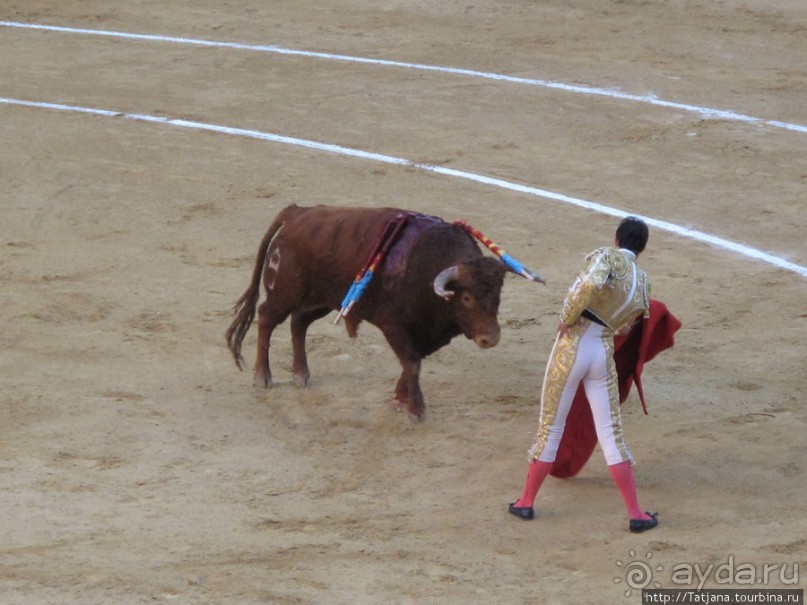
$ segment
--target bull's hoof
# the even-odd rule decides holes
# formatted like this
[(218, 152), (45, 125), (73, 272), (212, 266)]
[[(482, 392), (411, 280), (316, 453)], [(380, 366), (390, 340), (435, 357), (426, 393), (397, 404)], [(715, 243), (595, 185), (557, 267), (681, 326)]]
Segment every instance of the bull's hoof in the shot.
[(310, 376), (298, 373), (294, 373), (292, 378), (294, 383), (297, 387), (303, 388), (308, 386), (309, 381), (309, 377)]
[(414, 423), (420, 423), (425, 421), (425, 411), (423, 411), (419, 414), (416, 414), (412, 412), (407, 410), (410, 421)]
[(406, 411), (407, 414), (412, 422), (418, 423), (425, 420), (425, 409), (418, 412), (413, 411), (411, 407), (408, 403), (395, 399), (392, 403), (393, 411), (400, 412)]
[(258, 387), (271, 388), (272, 384), (271, 377), (266, 376), (262, 376), (255, 374), (253, 378), (253, 386)]

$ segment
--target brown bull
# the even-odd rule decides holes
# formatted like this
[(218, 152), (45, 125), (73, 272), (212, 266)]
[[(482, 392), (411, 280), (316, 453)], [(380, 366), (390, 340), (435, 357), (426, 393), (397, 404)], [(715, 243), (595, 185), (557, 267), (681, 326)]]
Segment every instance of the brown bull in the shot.
[(316, 207), (306, 208), (291, 205), (278, 214), (261, 241), (250, 286), (235, 305), (236, 316), (225, 335), (238, 367), (242, 369), (241, 345), (255, 315), (262, 276), (267, 298), (258, 308), (257, 357), (253, 374), (256, 385), (271, 386), (268, 352), (274, 328), (291, 315), (294, 383), (306, 386), (310, 376), (305, 349), (306, 331), (312, 322), (341, 307), (342, 300), (365, 260), (372, 252), (386, 224), (405, 213), (408, 219), (360, 300), (344, 318), (350, 335), (355, 338), (360, 321), (366, 320), (380, 329), (403, 366), (394, 401), (419, 420), (426, 410), (419, 382), (420, 361), (462, 333), (482, 348), (495, 347), (501, 335), (497, 317), (505, 266), (495, 258), (483, 256), (476, 242), (463, 228), (434, 217), (392, 209)]

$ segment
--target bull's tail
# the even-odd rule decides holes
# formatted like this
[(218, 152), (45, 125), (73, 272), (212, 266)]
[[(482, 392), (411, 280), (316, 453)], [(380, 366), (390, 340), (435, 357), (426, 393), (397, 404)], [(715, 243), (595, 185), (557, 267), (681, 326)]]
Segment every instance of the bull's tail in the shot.
[(260, 244), (250, 284), (248, 288), (235, 304), (233, 308), (235, 314), (235, 318), (227, 330), (225, 336), (229, 348), (239, 369), (243, 370), (243, 358), (241, 354), (241, 348), (243, 340), (253, 321), (260, 294), (260, 287), (263, 270), (270, 243), (286, 222), (292, 209), (296, 210), (297, 206), (290, 206), (280, 212), (268, 229)]

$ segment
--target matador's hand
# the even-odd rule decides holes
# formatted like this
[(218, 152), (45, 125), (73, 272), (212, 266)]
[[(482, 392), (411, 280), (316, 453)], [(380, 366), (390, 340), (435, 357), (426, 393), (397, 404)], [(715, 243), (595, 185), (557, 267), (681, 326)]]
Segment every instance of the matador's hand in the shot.
[(574, 324), (570, 325), (565, 323), (561, 321), (558, 325), (557, 332), (560, 337), (566, 337), (573, 327), (582, 325), (583, 319), (579, 317)]

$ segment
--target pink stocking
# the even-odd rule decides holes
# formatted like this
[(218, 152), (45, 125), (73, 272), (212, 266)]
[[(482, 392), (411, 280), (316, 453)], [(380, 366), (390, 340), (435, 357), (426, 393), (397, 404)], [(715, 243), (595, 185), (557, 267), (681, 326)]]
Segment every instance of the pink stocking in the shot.
[(635, 487), (634, 474), (630, 462), (626, 461), (608, 467), (613, 480), (620, 492), (624, 501), (630, 519), (642, 519), (647, 520), (651, 518), (643, 511), (639, 505)]
[(522, 496), (515, 504), (516, 507), (532, 507), (537, 493), (543, 482), (552, 469), (553, 463), (536, 460), (530, 464)]

